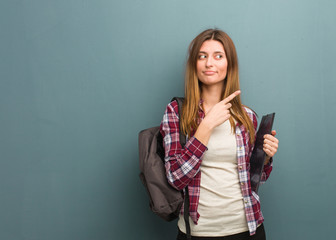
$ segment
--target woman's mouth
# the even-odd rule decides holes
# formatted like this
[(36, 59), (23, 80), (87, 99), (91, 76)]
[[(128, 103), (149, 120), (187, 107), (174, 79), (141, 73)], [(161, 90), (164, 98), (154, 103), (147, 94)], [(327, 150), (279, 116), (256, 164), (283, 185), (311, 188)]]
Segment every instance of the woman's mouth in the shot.
[(206, 75), (210, 76), (215, 74), (217, 72), (213, 71), (203, 71), (203, 74)]

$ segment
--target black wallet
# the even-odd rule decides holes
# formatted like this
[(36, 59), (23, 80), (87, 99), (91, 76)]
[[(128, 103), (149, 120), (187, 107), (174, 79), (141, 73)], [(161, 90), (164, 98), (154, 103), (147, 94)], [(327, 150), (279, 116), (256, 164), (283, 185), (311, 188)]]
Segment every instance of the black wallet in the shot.
[(273, 120), (274, 122), (275, 113), (271, 113), (263, 116), (258, 130), (257, 133), (255, 145), (250, 159), (250, 175), (251, 187), (252, 191), (258, 192), (259, 184), (260, 184), (261, 176), (263, 171), (266, 154), (263, 150), (263, 145), (264, 137), (262, 137), (266, 134), (270, 134), (272, 130)]

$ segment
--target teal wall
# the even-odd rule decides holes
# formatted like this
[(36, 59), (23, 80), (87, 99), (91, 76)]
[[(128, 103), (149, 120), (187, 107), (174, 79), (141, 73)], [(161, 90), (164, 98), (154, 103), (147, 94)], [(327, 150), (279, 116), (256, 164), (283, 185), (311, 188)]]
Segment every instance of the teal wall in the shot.
[(201, 31), (210, 27), (218, 27), (228, 32), (236, 44), (239, 57), (242, 95), (243, 101), (261, 115), (272, 111), (276, 112), (275, 128), (281, 141), (270, 180), (260, 189), (261, 199), (268, 239), (275, 240), (302, 239), (306, 240), (332, 239), (336, 216), (335, 151), (335, 75), (336, 38), (335, 21), (336, 2), (331, 0), (214, 0), (210, 1), (198, 0), (125, 0), (121, 1), (101, 0), (0, 0), (0, 234), (0, 240), (84, 240), (139, 239), (147, 240), (174, 239), (176, 231), (176, 222), (166, 223), (149, 211), (146, 193), (139, 179), (137, 135), (140, 130), (160, 123), (166, 105), (172, 96), (183, 95), (183, 74), (188, 43)]

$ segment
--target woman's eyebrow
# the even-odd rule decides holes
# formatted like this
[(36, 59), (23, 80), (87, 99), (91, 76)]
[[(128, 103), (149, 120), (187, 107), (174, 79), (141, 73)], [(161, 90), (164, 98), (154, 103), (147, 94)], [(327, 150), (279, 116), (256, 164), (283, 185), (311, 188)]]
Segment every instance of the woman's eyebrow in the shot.
[[(213, 53), (220, 53), (224, 54), (224, 52), (220, 51), (216, 51)], [(209, 54), (207, 53), (209, 52), (202, 51), (198, 52), (201, 53)]]

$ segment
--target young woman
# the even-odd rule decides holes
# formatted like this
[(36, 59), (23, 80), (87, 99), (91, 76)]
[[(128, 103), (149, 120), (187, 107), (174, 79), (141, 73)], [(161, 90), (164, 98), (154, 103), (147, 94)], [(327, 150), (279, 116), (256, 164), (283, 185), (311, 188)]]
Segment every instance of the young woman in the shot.
[[(190, 223), (192, 239), (266, 239), (263, 224), (264, 220), (260, 208), (259, 196), (251, 190), (249, 174), (249, 161), (254, 145), (256, 135), (257, 121), (255, 113), (241, 103), (238, 70), (238, 62), (235, 47), (230, 37), (223, 31), (216, 29), (208, 29), (197, 36), (190, 45), (185, 77), (185, 99), (182, 113), (178, 113), (178, 106), (176, 101), (169, 103), (167, 107), (160, 128), (164, 139), (165, 151), (165, 166), (168, 180), (173, 187), (180, 190), (188, 186), (190, 199)], [(272, 170), (272, 158), (277, 151), (279, 141), (274, 137), (276, 133), (273, 129), (272, 134), (264, 135), (264, 150), (267, 155), (261, 181), (265, 182)], [(177, 239), (186, 239), (186, 229), (182, 214), (178, 222), (179, 233)], [(179, 130), (180, 126), (189, 139), (183, 149), (179, 142)], [(179, 124), (179, 116), (182, 116), (182, 125)]]

